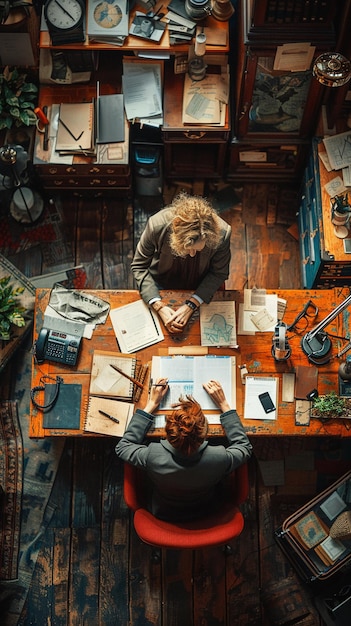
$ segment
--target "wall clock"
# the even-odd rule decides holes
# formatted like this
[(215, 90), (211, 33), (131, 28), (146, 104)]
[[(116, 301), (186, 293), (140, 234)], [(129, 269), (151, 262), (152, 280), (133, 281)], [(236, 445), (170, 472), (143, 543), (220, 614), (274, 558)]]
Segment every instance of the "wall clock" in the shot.
[(85, 21), (85, 0), (47, 0), (44, 6), (44, 16), (46, 21), (53, 46), (58, 45), (74, 43), (81, 43), (85, 41), (84, 25)]

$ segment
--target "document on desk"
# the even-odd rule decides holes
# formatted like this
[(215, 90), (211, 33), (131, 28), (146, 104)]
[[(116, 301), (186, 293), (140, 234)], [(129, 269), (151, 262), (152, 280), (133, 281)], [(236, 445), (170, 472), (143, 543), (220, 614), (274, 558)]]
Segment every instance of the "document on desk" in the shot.
[(228, 78), (225, 72), (222, 74), (209, 74), (201, 81), (193, 81), (187, 73), (184, 78), (183, 103), (182, 120), (183, 124), (199, 124), (224, 125), (226, 106), (228, 102)]
[(123, 74), (122, 79), (125, 111), (128, 120), (141, 120), (158, 117), (162, 119), (163, 114), (162, 99), (162, 93), (161, 62), (152, 62), (146, 63), (139, 59), (135, 59), (133, 63), (125, 59), (123, 62)]
[(219, 412), (218, 408), (204, 389), (202, 384), (214, 378), (221, 381), (227, 400), (232, 408), (236, 408), (236, 357), (215, 355), (197, 356), (178, 356), (156, 356), (152, 357), (151, 379), (153, 383), (158, 378), (168, 378), (169, 391), (160, 405), (161, 410), (171, 409), (173, 404), (178, 402), (181, 396), (191, 395), (199, 402), (203, 410), (214, 410)]
[(277, 407), (278, 397), (278, 385), (279, 379), (275, 377), (246, 376), (245, 381), (245, 392), (244, 415), (244, 419), (251, 419), (276, 420), (277, 416), (277, 409), (267, 414), (264, 410), (259, 398), (259, 395), (263, 393), (268, 392), (276, 408)]
[(118, 308), (110, 310), (110, 317), (119, 346), (122, 353), (130, 354), (164, 340), (164, 336), (157, 316), (141, 299)]

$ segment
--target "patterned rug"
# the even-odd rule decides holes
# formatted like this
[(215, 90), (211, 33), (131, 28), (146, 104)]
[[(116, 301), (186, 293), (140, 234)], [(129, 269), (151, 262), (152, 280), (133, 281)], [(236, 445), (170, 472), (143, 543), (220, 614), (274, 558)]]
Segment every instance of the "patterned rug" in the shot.
[(16, 402), (2, 401), (0, 405), (0, 485), (3, 491), (1, 496), (0, 513), (0, 580), (10, 580), (18, 577), (18, 564), (22, 497), (23, 449), (23, 444)]
[(64, 444), (64, 440), (60, 438), (29, 439), (29, 425), (30, 397), (29, 393), (31, 382), (31, 363), (32, 359), (30, 338), (28, 338), (16, 354), (16, 363), (15, 400), (17, 405), (19, 422), (22, 434), (23, 444), (23, 480), (21, 526), (19, 539), (18, 570), (17, 576), (14, 580), (0, 581), (0, 620), (1, 626), (16, 626), (21, 614), (31, 582), (41, 544), (41, 540), (54, 512), (48, 504), (49, 499), (56, 475)]

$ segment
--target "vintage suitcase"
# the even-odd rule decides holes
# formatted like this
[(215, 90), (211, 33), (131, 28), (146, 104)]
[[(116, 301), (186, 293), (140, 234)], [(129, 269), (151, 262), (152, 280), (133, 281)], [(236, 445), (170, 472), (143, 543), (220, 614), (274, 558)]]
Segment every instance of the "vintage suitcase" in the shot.
[(278, 544), (291, 562), (304, 582), (322, 581), (328, 579), (345, 568), (351, 565), (351, 525), (350, 521), (351, 501), (351, 470), (332, 485), (285, 520), (279, 529), (275, 530), (275, 538)]

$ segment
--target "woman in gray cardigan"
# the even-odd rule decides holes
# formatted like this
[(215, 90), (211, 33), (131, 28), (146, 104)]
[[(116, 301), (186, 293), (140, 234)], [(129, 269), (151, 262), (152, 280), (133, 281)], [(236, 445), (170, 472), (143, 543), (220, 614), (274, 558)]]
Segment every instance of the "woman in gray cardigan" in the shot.
[(206, 438), (208, 424), (199, 404), (192, 398), (181, 399), (170, 416), (166, 418), (166, 438), (156, 442), (145, 443), (145, 436), (153, 422), (153, 415), (168, 390), (167, 379), (159, 379), (151, 389), (149, 398), (144, 409), (137, 410), (115, 450), (118, 457), (125, 461), (146, 471), (150, 484), (149, 510), (157, 517), (174, 521), (193, 519), (219, 504), (221, 482), (227, 475), (240, 465), (248, 461), (252, 452), (252, 447), (236, 411), (230, 408), (221, 385), (218, 381), (212, 380), (202, 386), (222, 412), (220, 419), (228, 440), (228, 445), (210, 445)]
[[(219, 217), (209, 202), (204, 198), (180, 193), (170, 205), (150, 217), (138, 243), (131, 266), (142, 299), (156, 311), (170, 333), (182, 332), (196, 309), (204, 302), (210, 302), (214, 294), (229, 276), (231, 227)], [(159, 289), (179, 289), (194, 291), (190, 298), (175, 311), (164, 303), (160, 296)]]

